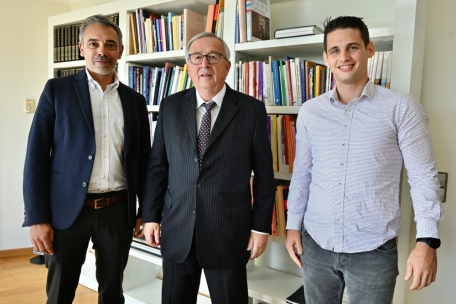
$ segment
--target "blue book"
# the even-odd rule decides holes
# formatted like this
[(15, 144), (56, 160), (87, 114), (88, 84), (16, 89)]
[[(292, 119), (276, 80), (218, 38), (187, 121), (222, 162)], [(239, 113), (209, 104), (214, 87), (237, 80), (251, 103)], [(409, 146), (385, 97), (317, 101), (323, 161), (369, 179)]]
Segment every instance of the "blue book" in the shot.
[[(168, 39), (169, 43), (168, 44), (169, 48), (166, 49), (169, 51), (174, 50), (174, 46), (173, 31), (173, 27), (172, 22), (173, 16), (177, 16), (178, 15), (172, 12), (168, 12), (167, 19)], [(174, 33), (174, 35), (177, 35), (179, 33)]]
[(128, 67), (128, 71), (129, 79), (128, 84), (130, 88), (134, 89), (134, 68), (136, 67), (132, 66), (130, 66)]
[(272, 76), (273, 80), (274, 98), (274, 105), (277, 106), (281, 106), (281, 99), (280, 80), (279, 65), (278, 60), (273, 60), (272, 63)]
[(145, 98), (147, 102), (149, 99), (149, 69), (150, 71), (149, 67), (145, 66), (143, 67), (142, 82), (142, 94)]
[(163, 43), (161, 36), (161, 19), (156, 18), (158, 19), (155, 19), (156, 30), (157, 38), (158, 52), (162, 52), (162, 41)]
[(304, 103), (306, 100), (306, 93), (307, 87), (305, 73), (305, 60), (301, 60), (299, 64), (300, 64), (301, 82), (302, 103)]

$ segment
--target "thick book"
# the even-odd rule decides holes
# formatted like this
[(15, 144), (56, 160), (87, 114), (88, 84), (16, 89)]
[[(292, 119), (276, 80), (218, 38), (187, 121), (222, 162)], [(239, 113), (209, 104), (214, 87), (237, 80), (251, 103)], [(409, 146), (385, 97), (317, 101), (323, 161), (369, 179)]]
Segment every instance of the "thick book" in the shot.
[(275, 30), (274, 35), (275, 39), (296, 37), (312, 35), (319, 34), (323, 34), (324, 32), (322, 29), (315, 25), (309, 25), (305, 26), (296, 27), (280, 29)]
[(161, 251), (159, 245), (158, 247), (154, 247), (149, 245), (144, 238), (138, 238), (134, 237), (132, 242), (131, 247), (154, 255), (157, 256), (161, 257)]
[(286, 303), (295, 304), (305, 304), (304, 289), (302, 285), (298, 290), (296, 290), (293, 294), (286, 298)]
[(186, 47), (188, 43), (193, 37), (199, 33), (204, 31), (204, 16), (189, 9), (184, 9), (183, 13), (184, 17), (183, 42), (184, 49)]
[(251, 41), (270, 40), (270, 0), (245, 0), (246, 20), (246, 35), (247, 41)]

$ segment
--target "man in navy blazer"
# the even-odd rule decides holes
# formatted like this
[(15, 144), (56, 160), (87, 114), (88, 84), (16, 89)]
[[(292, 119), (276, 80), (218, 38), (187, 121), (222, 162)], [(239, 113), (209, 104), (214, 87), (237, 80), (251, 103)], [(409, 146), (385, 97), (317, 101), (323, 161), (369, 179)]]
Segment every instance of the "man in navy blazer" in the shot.
[(90, 238), (94, 245), (97, 269), (96, 274), (99, 285), (99, 303), (124, 303), (122, 287), (123, 272), (127, 262), (133, 233), (139, 234), (140, 212), (137, 219), (136, 196), (141, 207), (145, 174), (150, 148), (150, 133), (146, 103), (142, 96), (120, 82), (114, 68), (123, 51), (122, 34), (118, 26), (102, 15), (95, 15), (84, 20), (81, 26), (79, 47), (81, 55), (85, 57), (86, 69), (74, 75), (52, 79), (47, 82), (39, 102), (30, 131), (26, 156), (23, 187), (25, 210), (25, 220), (23, 226), (30, 226), (30, 237), (34, 248), (46, 254), (46, 264), (49, 270), (46, 289), (48, 297), (47, 303), (72, 303)]
[[(148, 243), (154, 246), (160, 244), (163, 260), (162, 303), (170, 304), (181, 303), (196, 303), (202, 269), (205, 273), (212, 303), (222, 304), (227, 303), (244, 304), (248, 303), (246, 263), (262, 254), (265, 249), (270, 231), (275, 192), (271, 151), (267, 131), (267, 117), (264, 104), (253, 97), (234, 91), (224, 83), (230, 69), (229, 50), (224, 41), (209, 32), (196, 35), (187, 45), (186, 54), (188, 72), (195, 87), (175, 94), (161, 101), (146, 180), (143, 209), (144, 234)], [(250, 181), (252, 170), (254, 174), (253, 191), (254, 203), (251, 202)]]

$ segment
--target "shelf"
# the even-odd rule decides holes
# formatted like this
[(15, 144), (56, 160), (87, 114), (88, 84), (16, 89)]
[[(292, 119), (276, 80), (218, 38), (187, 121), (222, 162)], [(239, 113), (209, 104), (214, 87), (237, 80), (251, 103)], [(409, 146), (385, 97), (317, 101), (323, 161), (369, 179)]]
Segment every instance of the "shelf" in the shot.
[(148, 105), (147, 108), (148, 112), (159, 112), (159, 105)]
[(78, 60), (76, 61), (70, 61), (54, 63), (53, 66), (54, 69), (63, 69), (81, 67), (85, 67), (86, 63), (85, 64), (85, 60)]
[(185, 50), (177, 50), (175, 51), (158, 52), (150, 53), (144, 53), (132, 55), (127, 55), (126, 58), (127, 63), (135, 63), (147, 65), (151, 65), (164, 66), (165, 62), (170, 62), (179, 64), (183, 64), (185, 61)]
[(268, 114), (298, 114), (301, 107), (299, 106), (266, 106), (266, 110)]
[(250, 265), (247, 270), (248, 274), (248, 280), (249, 296), (250, 296), (258, 300), (267, 302), (270, 304), (285, 304), (286, 300), (285, 299), (298, 289), (302, 284), (302, 280), (300, 277), (288, 274), (263, 267), (254, 265)]
[[(321, 57), (323, 50), (323, 34), (318, 35), (312, 35), (308, 36), (268, 40), (235, 44), (234, 48), (236, 52), (240, 52), (244, 54), (258, 58), (267, 59), (269, 55), (278, 59), (282, 59), (285, 55), (293, 57), (300, 57), (303, 59), (309, 57)], [(384, 51), (392, 49), (393, 38), (394, 34), (392, 28), (383, 27), (385, 28), (376, 28), (369, 30), (371, 39), (374, 43), (377, 51)]]
[(158, 265), (162, 266), (162, 258), (149, 253), (144, 252), (140, 250), (133, 248), (131, 248), (130, 251), (130, 256), (135, 257), (142, 260)]
[[(162, 280), (155, 278), (148, 282), (131, 289), (124, 292), (125, 303), (130, 304), (161, 304), (162, 284)], [(210, 298), (200, 295), (198, 295), (197, 304), (211, 304)]]
[(287, 180), (291, 180), (292, 173), (276, 172), (274, 172), (274, 178), (276, 179)]

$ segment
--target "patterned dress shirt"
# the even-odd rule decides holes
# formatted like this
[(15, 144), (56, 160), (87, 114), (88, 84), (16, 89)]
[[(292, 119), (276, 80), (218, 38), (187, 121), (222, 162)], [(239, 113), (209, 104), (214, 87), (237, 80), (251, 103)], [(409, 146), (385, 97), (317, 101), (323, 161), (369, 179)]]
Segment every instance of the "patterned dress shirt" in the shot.
[(399, 200), (401, 171), (404, 164), (408, 174), (417, 228), (417, 237), (431, 237), (438, 238), (438, 222), (443, 218), (443, 212), (439, 198), (439, 185), (426, 114), (422, 106), (410, 95), (391, 91), (368, 82), (359, 98), (351, 101), (346, 105), (338, 101), (337, 93), (335, 89), (304, 103), (300, 110), (297, 121), (296, 155), (289, 193), (287, 229), (301, 230), (303, 225), (316, 242), (323, 248), (331, 251), (349, 253), (370, 251), (377, 248), (400, 233), (400, 207)]

